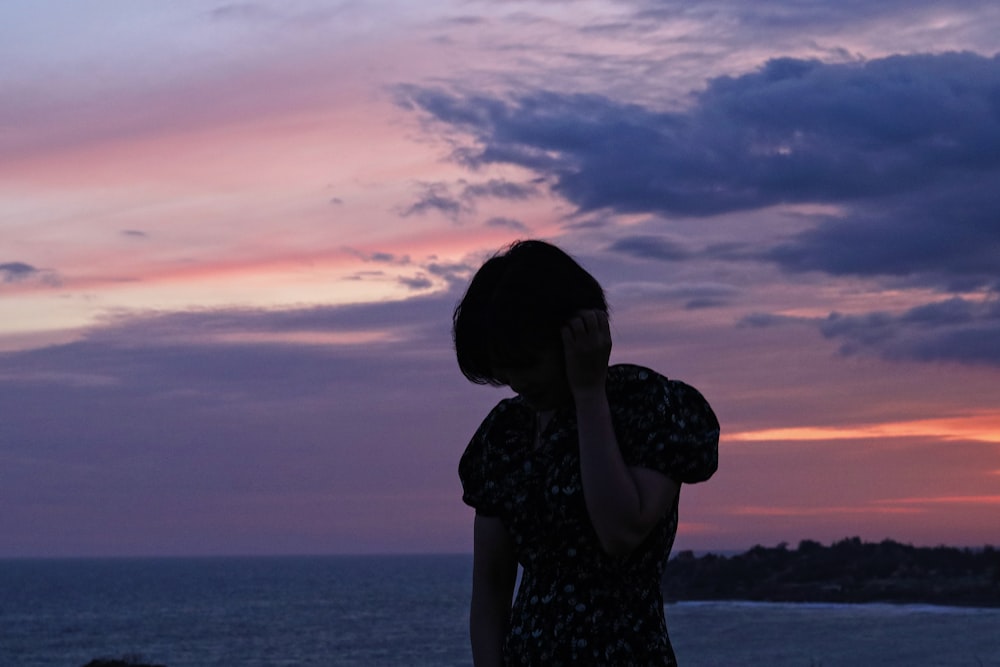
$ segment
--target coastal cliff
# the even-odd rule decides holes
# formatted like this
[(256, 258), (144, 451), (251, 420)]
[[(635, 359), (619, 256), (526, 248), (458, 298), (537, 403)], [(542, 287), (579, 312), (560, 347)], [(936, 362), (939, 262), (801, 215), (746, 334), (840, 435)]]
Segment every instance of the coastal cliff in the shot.
[(789, 549), (785, 543), (772, 547), (756, 546), (744, 553), (731, 556), (712, 554), (697, 556), (691, 551), (681, 551), (668, 563), (663, 580), (664, 599), (669, 602), (699, 600), (727, 600), (862, 603), (870, 602), (915, 603), (961, 606), (1000, 607), (1000, 550), (988, 546), (978, 549), (947, 547), (917, 547), (888, 540), (876, 543), (864, 543), (856, 536), (826, 546), (811, 540), (800, 541), (797, 549)]

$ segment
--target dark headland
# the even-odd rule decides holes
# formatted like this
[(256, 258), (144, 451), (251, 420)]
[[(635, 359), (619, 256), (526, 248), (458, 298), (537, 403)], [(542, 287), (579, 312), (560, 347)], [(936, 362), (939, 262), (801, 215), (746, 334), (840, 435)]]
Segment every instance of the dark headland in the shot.
[(690, 551), (679, 552), (667, 565), (662, 589), (666, 601), (744, 600), (748, 601), (861, 603), (878, 602), (986, 607), (1000, 607), (1000, 551), (990, 546), (975, 549), (948, 547), (917, 547), (888, 540), (876, 543), (866, 543), (856, 536), (826, 546), (811, 540), (801, 541), (795, 550), (783, 543), (773, 547), (756, 546), (741, 554), (729, 556), (710, 554), (697, 556)]

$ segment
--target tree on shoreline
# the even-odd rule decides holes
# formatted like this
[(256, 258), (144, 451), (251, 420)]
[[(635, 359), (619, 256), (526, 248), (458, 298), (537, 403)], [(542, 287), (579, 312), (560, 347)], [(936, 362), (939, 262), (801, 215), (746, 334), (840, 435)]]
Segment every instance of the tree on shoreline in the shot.
[(785, 542), (773, 547), (755, 546), (746, 552), (730, 557), (714, 554), (697, 557), (690, 551), (682, 551), (668, 564), (663, 583), (664, 596), (667, 601), (736, 599), (761, 601), (922, 603), (969, 606), (1000, 606), (1000, 552), (991, 546), (976, 549), (949, 547), (916, 547), (886, 539), (877, 543), (866, 543), (856, 536), (833, 543), (828, 547), (812, 540), (804, 540), (792, 551)]

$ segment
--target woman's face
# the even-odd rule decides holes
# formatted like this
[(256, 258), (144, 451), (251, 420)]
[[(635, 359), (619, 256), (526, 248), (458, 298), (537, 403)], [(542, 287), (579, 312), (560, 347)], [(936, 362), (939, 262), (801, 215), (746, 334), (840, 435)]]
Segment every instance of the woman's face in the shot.
[(494, 369), (495, 377), (508, 386), (534, 408), (544, 410), (563, 406), (572, 400), (565, 374), (565, 364), (562, 349), (546, 351), (538, 355), (532, 363), (515, 367), (499, 367)]

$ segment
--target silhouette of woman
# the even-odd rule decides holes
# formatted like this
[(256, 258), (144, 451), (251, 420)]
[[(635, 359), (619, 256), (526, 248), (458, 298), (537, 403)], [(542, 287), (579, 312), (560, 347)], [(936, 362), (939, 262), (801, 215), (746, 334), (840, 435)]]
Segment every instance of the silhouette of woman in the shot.
[[(637, 365), (608, 365), (612, 345), (606, 300), (600, 284), (566, 253), (551, 244), (534, 240), (515, 243), (480, 267), (453, 315), (453, 335), (459, 366), (471, 382), (510, 387), (518, 396), (500, 401), (476, 432), (458, 464), (465, 503), (475, 508), (473, 588), (470, 615), (470, 633), (475, 667), (587, 665), (651, 667), (676, 664), (665, 623), (660, 583), (676, 531), (680, 484), (707, 480), (716, 470), (719, 423), (705, 399), (694, 388)], [(512, 605), (518, 563), (523, 568), (521, 581)]]

